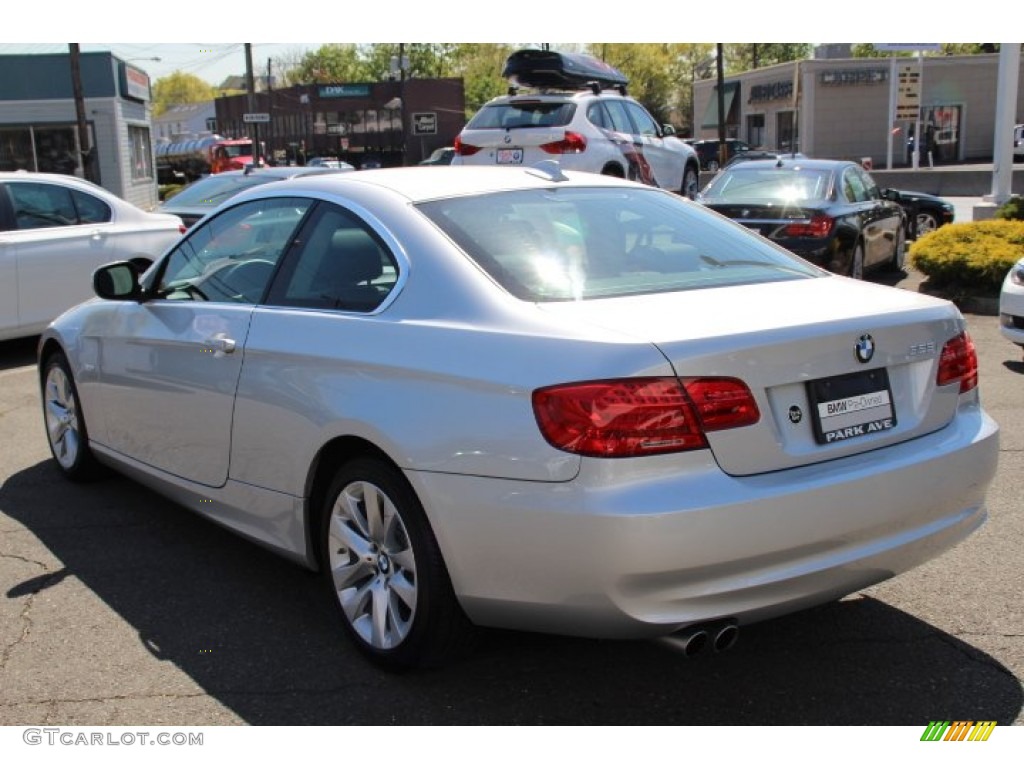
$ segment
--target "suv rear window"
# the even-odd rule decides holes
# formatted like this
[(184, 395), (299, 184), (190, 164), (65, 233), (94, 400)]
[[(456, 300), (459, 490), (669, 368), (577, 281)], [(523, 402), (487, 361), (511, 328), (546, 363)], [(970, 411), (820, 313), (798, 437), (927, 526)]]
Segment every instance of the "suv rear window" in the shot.
[(521, 100), (517, 101), (484, 106), (467, 124), (466, 129), (503, 129), (527, 127), (559, 127), (567, 125), (571, 120), (575, 111), (575, 104), (566, 102), (534, 101)]

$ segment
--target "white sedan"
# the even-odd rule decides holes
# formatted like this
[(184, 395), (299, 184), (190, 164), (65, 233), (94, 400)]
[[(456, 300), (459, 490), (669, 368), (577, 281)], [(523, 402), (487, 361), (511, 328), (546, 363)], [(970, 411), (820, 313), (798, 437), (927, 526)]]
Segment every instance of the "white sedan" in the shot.
[(97, 267), (110, 261), (137, 258), (154, 260), (176, 241), (184, 231), (181, 220), (175, 216), (145, 212), (100, 187), (72, 176), (18, 171), (0, 174), (0, 340), (39, 334), (59, 313), (90, 297), (92, 272)]
[(1009, 271), (1005, 277), (1002, 285), (999, 304), (1000, 322), (1000, 329), (1003, 336), (1024, 349), (1024, 259), (1020, 259)]
[(732, 645), (742, 625), (840, 598), (938, 556), (973, 532), (986, 519), (985, 494), (997, 466), (998, 428), (979, 402), (977, 355), (957, 307), (937, 298), (834, 276), (672, 192), (547, 164), (533, 168), (409, 168), (301, 178), (260, 186), (230, 199), (142, 276), (126, 262), (96, 272), (97, 300), (64, 314), (42, 335), (39, 351), (46, 432), (59, 469), (76, 481), (110, 466), (260, 544), (321, 572), (346, 633), (371, 660), (390, 667), (438, 664), (465, 650), (478, 625), (600, 637), (678, 636), (687, 652)]

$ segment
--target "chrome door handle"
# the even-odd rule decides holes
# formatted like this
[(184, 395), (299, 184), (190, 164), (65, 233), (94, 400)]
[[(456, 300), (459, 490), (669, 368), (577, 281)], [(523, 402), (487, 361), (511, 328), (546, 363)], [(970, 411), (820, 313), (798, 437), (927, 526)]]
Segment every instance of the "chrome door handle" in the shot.
[(234, 352), (236, 348), (236, 344), (235, 340), (220, 336), (205, 341), (206, 348), (213, 353), (215, 357), (220, 357)]

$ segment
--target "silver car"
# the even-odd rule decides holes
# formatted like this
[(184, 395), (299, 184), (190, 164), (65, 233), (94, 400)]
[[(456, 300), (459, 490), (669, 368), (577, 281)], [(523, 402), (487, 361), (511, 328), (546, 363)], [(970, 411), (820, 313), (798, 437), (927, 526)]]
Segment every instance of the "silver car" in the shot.
[(96, 300), (65, 313), (42, 335), (39, 360), (46, 433), (60, 470), (76, 481), (111, 466), (183, 505), (321, 573), (347, 634), (371, 660), (392, 668), (442, 663), (467, 649), (478, 625), (607, 638), (680, 637), (687, 651), (730, 646), (742, 625), (840, 598), (935, 557), (969, 535), (986, 517), (985, 494), (997, 462), (998, 427), (979, 405), (977, 356), (958, 309), (944, 300), (831, 275), (705, 208), (668, 191), (546, 164), (535, 168), (409, 168), (302, 178), (257, 187), (230, 199), (141, 276), (131, 263), (110, 264), (95, 273)]

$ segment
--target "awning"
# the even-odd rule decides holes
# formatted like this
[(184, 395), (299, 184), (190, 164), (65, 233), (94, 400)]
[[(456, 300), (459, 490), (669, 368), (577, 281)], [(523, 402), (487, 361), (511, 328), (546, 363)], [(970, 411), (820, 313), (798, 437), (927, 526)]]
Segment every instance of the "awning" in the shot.
[[(703, 117), (701, 127), (705, 129), (717, 128), (719, 124), (718, 113), (718, 85), (714, 87)], [(724, 109), (727, 123), (735, 98), (739, 91), (740, 82), (724, 83)]]

